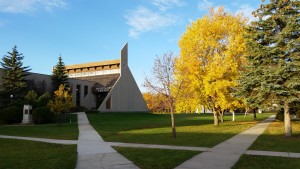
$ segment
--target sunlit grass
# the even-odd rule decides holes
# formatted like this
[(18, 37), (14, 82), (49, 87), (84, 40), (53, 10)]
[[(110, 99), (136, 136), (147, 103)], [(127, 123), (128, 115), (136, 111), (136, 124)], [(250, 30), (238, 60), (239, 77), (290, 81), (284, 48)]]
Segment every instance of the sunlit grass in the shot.
[(213, 126), (213, 118), (212, 114), (176, 114), (175, 119), (177, 134), (176, 140), (171, 137), (170, 116), (169, 114), (153, 114), (131, 113), (108, 113), (104, 114), (88, 114), (89, 121), (104, 139), (106, 141), (153, 144), (176, 145), (194, 146), (211, 147), (253, 126), (263, 119), (267, 118), (270, 114), (257, 115), (257, 120), (253, 120), (253, 115), (247, 115), (245, 119), (243, 115), (236, 115), (236, 122), (231, 122), (231, 115), (225, 116), (225, 122), (217, 126)]
[(270, 125), (262, 135), (258, 137), (258, 138), (253, 144), (250, 148), (252, 150), (258, 150), (275, 151), (292, 152), (296, 152), (300, 153), (300, 144), (299, 146), (300, 140), (300, 121), (292, 121), (292, 126), (293, 136), (291, 137), (285, 137), (284, 134), (284, 122), (280, 121), (276, 121), (270, 124)]

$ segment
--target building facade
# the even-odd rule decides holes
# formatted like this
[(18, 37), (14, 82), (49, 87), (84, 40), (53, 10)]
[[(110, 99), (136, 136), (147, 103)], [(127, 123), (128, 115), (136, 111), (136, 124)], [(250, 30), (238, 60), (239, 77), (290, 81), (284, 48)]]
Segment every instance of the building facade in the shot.
[[(66, 71), (69, 77), (68, 82), (71, 89), (73, 100), (73, 104), (77, 106), (83, 106), (89, 109), (96, 109), (102, 112), (150, 112), (143, 97), (128, 66), (128, 44), (126, 44), (121, 51), (121, 58), (116, 60), (70, 65), (66, 65)], [(32, 73), (26, 77), (26, 80), (34, 82), (38, 86), (46, 91), (52, 91), (51, 79), (51, 75), (47, 75)], [(4, 75), (3, 69), (0, 69), (0, 77)]]

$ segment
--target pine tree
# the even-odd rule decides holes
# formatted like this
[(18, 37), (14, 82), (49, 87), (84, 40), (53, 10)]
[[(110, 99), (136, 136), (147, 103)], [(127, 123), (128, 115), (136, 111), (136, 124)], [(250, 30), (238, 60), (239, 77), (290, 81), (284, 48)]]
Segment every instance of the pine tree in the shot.
[(65, 70), (65, 65), (63, 61), (62, 62), (62, 58), (60, 55), (59, 60), (57, 64), (53, 69), (52, 78), (51, 76), (52, 82), (52, 86), (53, 91), (54, 91), (58, 90), (60, 85), (66, 85), (68, 84), (67, 80), (68, 82), (68, 76), (65, 71), (66, 69)]
[(253, 12), (254, 16), (260, 17), (258, 21), (252, 23), (247, 29), (246, 37), (247, 53), (247, 58), (248, 64), (244, 73), (240, 80), (241, 89), (239, 94), (247, 98), (246, 102), (253, 107), (269, 107), (276, 104), (284, 108), (285, 112), (285, 136), (291, 136), (292, 132), (289, 109), (291, 104), (300, 100), (300, 37), (300, 12), (300, 2), (293, 0), (271, 0), (269, 4), (262, 5), (257, 11)]
[(27, 84), (25, 78), (29, 73), (28, 72), (32, 69), (29, 69), (29, 66), (23, 66), (23, 62), (22, 61), (24, 58), (23, 54), (19, 53), (17, 49), (17, 46), (13, 46), (12, 52), (7, 52), (8, 54), (4, 56), (3, 56), (1, 64), (6, 73), (6, 77), (2, 77), (3, 81), (2, 88), (2, 92), (6, 93), (12, 97), (17, 98), (23, 97), (26, 93)]

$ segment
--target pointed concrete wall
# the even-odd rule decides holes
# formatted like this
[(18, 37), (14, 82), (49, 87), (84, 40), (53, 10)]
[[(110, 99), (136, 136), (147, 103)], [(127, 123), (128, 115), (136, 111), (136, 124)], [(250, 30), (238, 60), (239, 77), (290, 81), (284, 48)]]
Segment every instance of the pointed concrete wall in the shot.
[[(126, 44), (121, 51), (121, 74), (115, 85), (113, 87), (103, 102), (100, 106), (98, 110), (102, 112), (149, 112), (149, 110), (143, 97), (128, 66), (128, 44)], [(107, 105), (110, 103), (110, 106)], [(109, 103), (109, 99), (111, 99), (110, 101)], [(107, 108), (110, 107), (109, 109)]]

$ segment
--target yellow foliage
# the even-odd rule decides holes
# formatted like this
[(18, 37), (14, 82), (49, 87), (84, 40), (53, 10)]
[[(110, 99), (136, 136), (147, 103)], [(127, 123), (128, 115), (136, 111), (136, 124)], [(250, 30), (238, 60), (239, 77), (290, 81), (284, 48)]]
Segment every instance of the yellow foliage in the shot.
[(246, 19), (241, 15), (234, 16), (224, 10), (223, 7), (219, 7), (216, 11), (212, 8), (207, 16), (197, 20), (190, 25), (179, 41), (180, 53), (180, 57), (176, 60), (175, 71), (176, 78), (185, 82), (181, 93), (180, 94), (176, 103), (176, 110), (181, 111), (185, 109), (194, 110), (202, 105), (214, 111), (220, 111), (231, 109), (235, 109), (243, 106), (242, 101), (233, 96), (233, 91), (237, 84), (237, 79), (245, 61), (244, 55), (245, 49), (245, 45), (243, 36)]
[(50, 100), (49, 104), (47, 105), (51, 108), (49, 109), (56, 114), (62, 114), (60, 113), (65, 112), (69, 111), (72, 105), (72, 98), (71, 94), (70, 94), (68, 89), (65, 89), (65, 85), (61, 84), (59, 87), (59, 89), (54, 92), (54, 100)]

